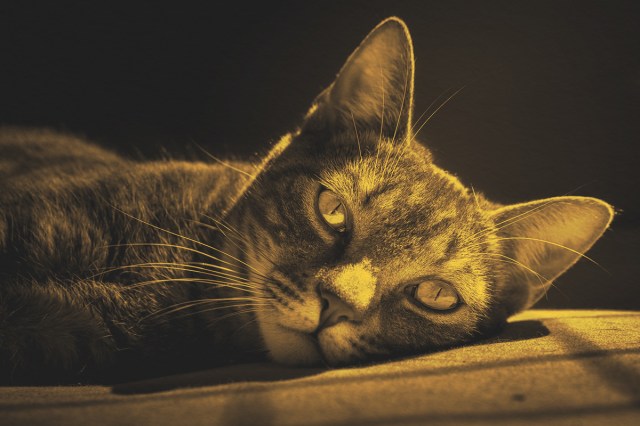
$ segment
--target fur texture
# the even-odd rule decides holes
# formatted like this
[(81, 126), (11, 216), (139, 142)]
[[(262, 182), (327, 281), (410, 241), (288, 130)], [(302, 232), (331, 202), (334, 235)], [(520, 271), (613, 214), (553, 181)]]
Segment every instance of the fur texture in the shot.
[[(503, 207), (466, 188), (457, 178), (434, 165), (428, 149), (416, 142), (412, 117), (414, 61), (410, 36), (404, 22), (392, 17), (377, 26), (346, 62), (335, 81), (319, 95), (299, 128), (283, 137), (261, 164), (214, 164), (175, 162), (140, 163), (120, 158), (78, 138), (42, 130), (4, 129), (0, 137), (0, 380), (4, 382), (117, 380), (195, 367), (266, 357), (281, 363), (343, 365), (423, 352), (471, 341), (498, 329), (511, 314), (533, 305), (558, 276), (586, 252), (609, 226), (614, 211), (603, 201), (585, 197), (560, 197)], [(319, 212), (318, 197), (327, 190), (337, 206), (332, 212)], [(416, 290), (425, 283), (436, 289), (432, 301), (420, 299)], [(456, 300), (455, 307), (432, 308), (441, 293)], [(337, 214), (345, 221), (339, 231), (323, 218), (323, 214)]]

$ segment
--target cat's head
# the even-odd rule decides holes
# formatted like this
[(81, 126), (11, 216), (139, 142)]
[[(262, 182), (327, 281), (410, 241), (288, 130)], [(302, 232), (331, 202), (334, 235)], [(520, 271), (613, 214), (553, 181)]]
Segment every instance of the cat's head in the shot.
[(433, 163), (429, 151), (413, 139), (412, 118), (414, 64), (412, 42), (404, 22), (392, 17), (376, 27), (349, 58), (333, 83), (318, 96), (299, 130), (283, 138), (268, 159), (263, 171), (245, 196), (242, 231), (252, 243), (247, 248), (250, 279), (259, 286), (267, 301), (258, 307), (257, 322), (267, 350), (275, 361), (296, 364), (326, 363), (336, 365), (426, 351), (470, 341), (502, 324), (509, 315), (533, 305), (544, 293), (551, 283), (579, 259), (605, 231), (614, 215), (609, 205), (595, 198), (560, 197), (507, 206), (491, 203)]

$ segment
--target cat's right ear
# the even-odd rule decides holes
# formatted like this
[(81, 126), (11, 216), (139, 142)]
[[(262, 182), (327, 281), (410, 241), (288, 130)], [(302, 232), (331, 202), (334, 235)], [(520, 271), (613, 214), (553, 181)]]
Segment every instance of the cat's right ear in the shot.
[(335, 81), (317, 97), (307, 116), (303, 128), (310, 131), (352, 132), (356, 130), (361, 133), (369, 131), (395, 141), (409, 141), (411, 137), (411, 126), (413, 103), (414, 71), (414, 61), (412, 41), (407, 27), (403, 21), (395, 17), (384, 20), (371, 32), (351, 55), (340, 71)]

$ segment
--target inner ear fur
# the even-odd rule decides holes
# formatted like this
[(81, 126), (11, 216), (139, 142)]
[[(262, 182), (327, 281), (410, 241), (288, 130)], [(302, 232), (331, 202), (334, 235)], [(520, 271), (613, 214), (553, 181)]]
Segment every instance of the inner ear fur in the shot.
[(334, 82), (318, 96), (307, 116), (305, 128), (313, 130), (354, 131), (354, 126), (362, 133), (369, 131), (379, 133), (389, 139), (406, 141), (410, 139), (413, 104), (414, 76), (414, 61), (412, 41), (407, 27), (403, 21), (394, 16), (385, 20), (375, 27), (348, 59), (338, 74)]
[(503, 250), (503, 255), (513, 259), (504, 258), (502, 264), (507, 265), (503, 288), (498, 289), (499, 301), (507, 310), (508, 315), (530, 307), (542, 297), (554, 280), (579, 260), (603, 234), (613, 219), (614, 211), (610, 205), (599, 199), (587, 197), (566, 196), (546, 199), (502, 207), (493, 212), (499, 240)]

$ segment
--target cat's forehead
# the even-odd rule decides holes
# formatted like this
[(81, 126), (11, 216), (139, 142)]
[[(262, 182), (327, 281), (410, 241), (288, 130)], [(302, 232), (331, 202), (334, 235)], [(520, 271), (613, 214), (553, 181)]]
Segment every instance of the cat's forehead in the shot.
[(454, 208), (456, 204), (464, 203), (470, 199), (468, 189), (463, 186), (457, 178), (433, 164), (429, 151), (416, 143), (411, 144), (388, 140), (382, 140), (377, 143), (376, 149), (366, 150), (359, 148), (357, 153), (340, 158), (334, 153), (328, 153), (329, 161), (319, 161), (322, 165), (318, 174), (321, 184), (337, 193), (347, 201), (354, 204), (375, 205), (382, 209), (395, 210), (401, 205), (421, 210), (439, 208)]
[[(438, 235), (454, 230), (463, 234), (477, 231), (478, 224), (483, 223), (482, 212), (470, 190), (463, 186), (457, 178), (436, 166), (433, 162), (429, 151), (414, 141), (403, 141), (381, 138), (376, 133), (360, 134), (359, 145), (351, 143), (352, 134), (340, 135), (329, 142), (295, 138), (279, 164), (270, 171), (268, 180), (278, 184), (261, 187), (270, 194), (267, 199), (279, 199), (286, 203), (298, 199), (307, 207), (308, 217), (314, 220), (315, 214), (313, 210), (319, 191), (323, 188), (330, 190), (343, 200), (352, 220), (352, 228), (362, 235), (366, 235), (381, 243), (410, 245), (423, 244), (425, 240), (434, 241)], [(318, 149), (307, 149), (314, 146)]]

